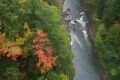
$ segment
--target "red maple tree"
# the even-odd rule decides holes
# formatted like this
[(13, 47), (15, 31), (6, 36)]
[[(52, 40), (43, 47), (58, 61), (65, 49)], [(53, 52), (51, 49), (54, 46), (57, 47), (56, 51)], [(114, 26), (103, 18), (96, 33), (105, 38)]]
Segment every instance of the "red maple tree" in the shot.
[(41, 30), (37, 30), (37, 37), (33, 39), (33, 44), (34, 44), (33, 48), (36, 49), (35, 55), (36, 54), (38, 58), (38, 61), (36, 65), (37, 68), (42, 67), (43, 67), (42, 71), (40, 72), (43, 73), (48, 72), (51, 68), (52, 70), (53, 65), (55, 65), (55, 60), (56, 62), (57, 57), (52, 56), (53, 50), (51, 46), (50, 47), (50, 43), (49, 40), (45, 37), (47, 36), (46, 33), (45, 33)]

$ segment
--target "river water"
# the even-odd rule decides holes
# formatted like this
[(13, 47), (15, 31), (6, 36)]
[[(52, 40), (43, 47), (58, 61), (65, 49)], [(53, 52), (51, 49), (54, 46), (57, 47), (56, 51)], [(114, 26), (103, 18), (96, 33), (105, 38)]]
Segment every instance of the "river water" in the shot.
[[(95, 65), (93, 59), (92, 52), (92, 48), (91, 43), (88, 36), (86, 39), (84, 36), (83, 30), (86, 30), (87, 31), (86, 27), (85, 29), (82, 28), (82, 24), (78, 23), (75, 24), (77, 25), (73, 25), (69, 23), (69, 25), (68, 23), (70, 31), (71, 39), (71, 46), (72, 52), (74, 56), (73, 62), (76, 73), (74, 79), (75, 80), (101, 80)], [(72, 18), (79, 18), (80, 16), (79, 14), (82, 10), (82, 8), (80, 4), (80, 0), (65, 0), (63, 7), (63, 12), (67, 10), (66, 9), (70, 8), (71, 10), (71, 14)], [(88, 27), (90, 26), (85, 26)]]

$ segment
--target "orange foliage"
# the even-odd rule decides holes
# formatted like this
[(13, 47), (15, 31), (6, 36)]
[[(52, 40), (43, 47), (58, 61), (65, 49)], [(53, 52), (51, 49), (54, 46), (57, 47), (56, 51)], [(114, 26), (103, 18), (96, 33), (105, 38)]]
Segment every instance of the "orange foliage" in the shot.
[[(37, 33), (37, 38), (35, 38), (33, 39), (33, 43), (36, 44), (32, 47), (35, 49), (36, 49), (36, 53), (34, 54), (36, 54), (38, 58), (38, 63), (37, 61), (36, 67), (39, 67), (37, 68), (42, 67), (43, 68), (41, 72), (42, 73), (48, 72), (52, 67), (54, 64), (55, 66), (55, 62), (57, 58), (57, 57), (52, 56), (52, 47), (50, 45), (49, 41), (46, 37), (46, 33), (42, 32), (44, 31), (38, 30)], [(47, 42), (47, 46), (46, 44)]]
[[(8, 39), (7, 38), (5, 35), (6, 34), (0, 34), (0, 56), (5, 56), (15, 61), (17, 60), (18, 56), (24, 56), (24, 53), (28, 51), (30, 46), (32, 45), (30, 43), (29, 47), (27, 44), (25, 44), (28, 39), (30, 39), (30, 37), (35, 37), (32, 42), (34, 45), (31, 47), (35, 49), (35, 54), (33, 55), (37, 55), (38, 59), (37, 64), (36, 62), (36, 67), (39, 68), (41, 68), (41, 72), (42, 74), (47, 72), (52, 69), (53, 65), (55, 65), (55, 64), (57, 57), (52, 56), (53, 50), (51, 46), (49, 45), (51, 45), (49, 40), (45, 37), (47, 36), (46, 33), (41, 30), (37, 30), (36, 35), (36, 36), (33, 35), (31, 29), (30, 29), (28, 24), (25, 22), (24, 26), (24, 30), (27, 31), (23, 34), (22, 38), (19, 34), (16, 35), (18, 35), (15, 39), (15, 41), (12, 41)], [(25, 45), (27, 46), (22, 46)]]
[(15, 41), (12, 41), (5, 36), (5, 34), (1, 34), (0, 32), (0, 56), (5, 56), (15, 61), (17, 60), (18, 56), (23, 56), (24, 52), (23, 54), (23, 49), (21, 48), (24, 48), (19, 46), (26, 44), (25, 43), (29, 38), (30, 36), (31, 38), (32, 34), (31, 29), (30, 29), (28, 24), (26, 23), (28, 22), (25, 22), (23, 27), (25, 31), (26, 31), (22, 37), (21, 38), (18, 33), (17, 35), (18, 35), (15, 39)]
[(15, 61), (16, 60), (18, 56), (22, 55), (22, 49), (19, 47), (15, 45), (16, 44), (5, 39), (5, 35), (1, 34), (0, 35), (0, 56), (5, 56), (9, 58), (10, 58)]

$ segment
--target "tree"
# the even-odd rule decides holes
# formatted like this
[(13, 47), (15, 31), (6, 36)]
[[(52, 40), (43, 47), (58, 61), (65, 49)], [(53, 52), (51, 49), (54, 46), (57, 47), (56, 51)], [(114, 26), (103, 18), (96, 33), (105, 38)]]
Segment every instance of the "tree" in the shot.
[(97, 15), (98, 18), (101, 19), (103, 18), (104, 11), (105, 5), (106, 0), (95, 0), (94, 4), (95, 2), (94, 8), (95, 6), (95, 11)]
[[(60, 12), (59, 8), (54, 5), (50, 5), (46, 2), (43, 0), (4, 0), (0, 0), (0, 27), (2, 23), (2, 34), (6, 33), (6, 38), (5, 42), (8, 41), (9, 41), (12, 43), (14, 43), (22, 49), (22, 54), (24, 54), (24, 58), (23, 55), (19, 57), (15, 57), (16, 62), (19, 62), (21, 66), (20, 67), (23, 72), (27, 78), (25, 79), (34, 80), (39, 76), (41, 76), (37, 74), (41, 71), (37, 70), (34, 65), (38, 65), (35, 63), (37, 59), (36, 60), (36, 56), (39, 60), (38, 61), (39, 64), (41, 57), (40, 55), (32, 56), (32, 51), (33, 53), (34, 49), (30, 50), (29, 47), (30, 47), (32, 42), (31, 39), (31, 32), (34, 33), (38, 29), (43, 30), (48, 35), (47, 37), (51, 42), (52, 45), (51, 46), (53, 49), (53, 55), (59, 57), (56, 62), (56, 65), (52, 67), (54, 69), (51, 69), (51, 65), (50, 67), (50, 70), (55, 73), (55, 75), (59, 76), (59, 73), (64, 73), (66, 77), (73, 77), (74, 75), (74, 71), (72, 61), (73, 56), (72, 56), (69, 45), (70, 41), (69, 35), (68, 34), (63, 25), (62, 25), (60, 20), (61, 20)], [(24, 23), (26, 22), (29, 24), (29, 28), (31, 29), (28, 29), (28, 24), (25, 29)], [(51, 58), (47, 56), (49, 55), (42, 55), (48, 60)], [(50, 51), (49, 48), (45, 48), (49, 51)], [(43, 75), (44, 76), (48, 75), (47, 74), (47, 73)], [(30, 36), (27, 38), (26, 40), (26, 36)], [(54, 60), (52, 60), (52, 63), (54, 63)], [(1, 50), (1, 46), (0, 44), (0, 48)], [(41, 61), (44, 62), (45, 60)], [(48, 80), (50, 77), (49, 75)], [(26, 32), (26, 29), (28, 31)], [(39, 65), (40, 67), (42, 66), (40, 65)], [(1, 43), (1, 39), (0, 41)], [(22, 59), (20, 58), (22, 57)], [(67, 65), (64, 65), (65, 64)]]
[(105, 26), (100, 26), (98, 29), (97, 36), (96, 34), (95, 44), (97, 52), (98, 56), (99, 55), (101, 63), (103, 67), (106, 71), (106, 72), (110, 74), (113, 80), (119, 80), (120, 70), (120, 61), (119, 63), (120, 59), (120, 44), (119, 46), (120, 42), (120, 36), (119, 38), (120, 34), (120, 29), (119, 24), (114, 24), (113, 27), (110, 27), (110, 30), (106, 31)]
[(120, 16), (119, 12), (120, 14), (120, 4), (119, 6), (120, 2), (119, 0), (107, 0), (105, 4), (104, 15), (103, 19), (106, 26), (110, 26), (108, 25), (112, 24), (117, 20), (119, 20)]

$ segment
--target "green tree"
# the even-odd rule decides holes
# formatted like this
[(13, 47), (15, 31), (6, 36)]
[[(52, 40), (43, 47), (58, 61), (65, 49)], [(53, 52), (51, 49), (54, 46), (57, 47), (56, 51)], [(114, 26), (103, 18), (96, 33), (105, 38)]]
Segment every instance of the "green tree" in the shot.
[(98, 28), (98, 30), (95, 41), (95, 45), (97, 50), (97, 52), (100, 58), (101, 62), (101, 63), (103, 66), (103, 67), (106, 71), (108, 73), (111, 75), (113, 80), (119, 80), (119, 78), (118, 78), (120, 74), (120, 67), (119, 69), (120, 65), (120, 61), (119, 63), (120, 57), (120, 44), (119, 46), (120, 42), (120, 37), (119, 39), (120, 33), (119, 35), (120, 31), (120, 28), (118, 24), (114, 24), (113, 27), (112, 27), (108, 30), (106, 32), (105, 26), (103, 25)]
[(94, 1), (95, 5), (94, 3), (95, 10), (95, 14), (96, 13), (98, 18), (101, 19), (103, 18), (103, 14), (105, 6), (105, 4), (106, 0), (96, 0)]
[(104, 15), (103, 19), (106, 26), (110, 26), (109, 25), (114, 23), (114, 21), (119, 20), (120, 16), (120, 7), (119, 3), (120, 5), (120, 0), (107, 0), (105, 4)]
[(1, 32), (5, 32), (8, 36), (9, 37), (14, 37), (15, 35), (13, 34), (16, 34), (16, 31), (14, 30), (19, 29), (20, 29), (20, 25), (21, 26), (19, 22), (18, 9), (19, 7), (18, 0), (13, 0), (15, 1), (11, 0), (7, 1), (9, 0), (0, 0), (0, 13), (1, 17), (0, 15), (0, 21), (2, 25), (1, 26), (2, 29)]
[[(74, 76), (74, 71), (72, 61), (73, 56), (72, 55), (70, 49), (69, 42), (70, 44), (70, 39), (69, 35), (66, 30), (64, 26), (62, 24), (60, 20), (61, 20), (60, 12), (59, 8), (58, 8), (54, 5), (50, 5), (46, 2), (43, 0), (7, 0), (0, 0), (0, 15), (3, 15), (1, 16), (0, 17), (0, 22), (2, 22), (2, 32), (5, 32), (8, 39), (9, 37), (10, 41), (12, 37), (13, 38), (12, 41), (14, 41), (14, 37), (16, 37), (16, 34), (20, 34), (20, 37), (22, 37), (25, 31), (22, 27), (22, 24), (23, 26), (24, 22), (28, 22), (32, 31), (36, 30), (37, 29), (43, 29), (48, 35), (46, 36), (50, 39), (53, 49), (54, 49), (54, 53), (52, 53), (56, 56), (58, 56), (57, 62), (55, 67), (53, 67), (52, 72), (57, 76), (59, 76), (59, 73), (63, 73), (67, 76), (71, 78)], [(37, 73), (37, 71), (33, 71), (34, 66), (33, 65), (35, 64), (31, 64), (30, 60), (27, 65), (28, 69), (24, 70), (27, 71), (26, 76), (30, 78), (27, 79), (36, 79)], [(51, 76), (48, 76), (48, 80), (50, 77)], [(27, 42), (25, 43), (29, 43), (31, 42)], [(46, 73), (45, 75), (47, 75)], [(32, 61), (33, 63), (33, 60)], [(64, 65), (65, 64), (67, 65)]]

